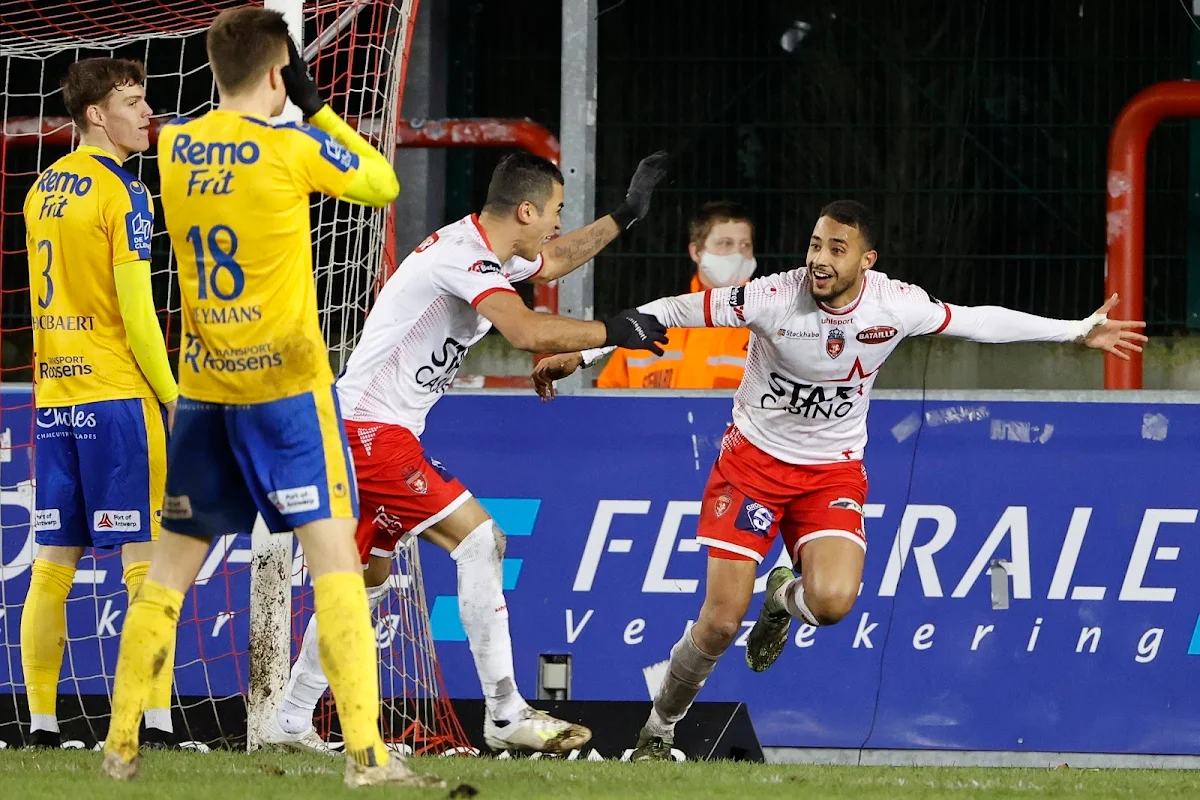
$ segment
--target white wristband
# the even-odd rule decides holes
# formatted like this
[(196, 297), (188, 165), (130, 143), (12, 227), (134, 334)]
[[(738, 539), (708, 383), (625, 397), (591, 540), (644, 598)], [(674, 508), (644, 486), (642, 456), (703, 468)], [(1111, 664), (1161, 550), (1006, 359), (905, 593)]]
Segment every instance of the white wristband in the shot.
[(1107, 322), (1107, 315), (1103, 314), (1093, 314), (1083, 320), (1068, 322), (1068, 329), (1070, 336), (1070, 341), (1077, 342), (1081, 342), (1098, 326)]
[(582, 365), (585, 368), (589, 368), (615, 350), (615, 346), (592, 348), (581, 351)]

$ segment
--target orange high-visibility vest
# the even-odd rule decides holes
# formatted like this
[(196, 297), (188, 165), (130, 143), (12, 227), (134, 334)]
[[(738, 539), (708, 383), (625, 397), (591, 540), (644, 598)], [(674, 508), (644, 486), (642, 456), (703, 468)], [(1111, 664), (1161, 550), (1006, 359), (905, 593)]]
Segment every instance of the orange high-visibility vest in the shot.
[[(737, 387), (743, 375), (750, 331), (743, 328), (672, 328), (667, 331), (669, 339), (661, 357), (645, 351), (616, 350), (597, 379), (597, 388), (716, 389)], [(698, 278), (693, 275), (691, 291), (695, 292), (703, 290)]]

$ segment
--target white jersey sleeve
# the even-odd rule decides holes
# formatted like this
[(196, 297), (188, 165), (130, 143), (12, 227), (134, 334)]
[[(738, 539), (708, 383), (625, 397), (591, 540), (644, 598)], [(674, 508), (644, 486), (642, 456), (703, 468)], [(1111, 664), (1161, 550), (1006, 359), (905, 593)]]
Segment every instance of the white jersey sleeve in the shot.
[[(638, 307), (639, 311), (653, 316), (668, 328), (735, 327), (748, 328), (759, 333), (775, 331), (777, 320), (786, 313), (795, 302), (799, 280), (794, 272), (764, 276), (741, 286), (720, 288), (659, 299)], [(583, 367), (590, 367), (617, 348), (609, 346), (581, 351)]]
[(1099, 318), (1080, 321), (1070, 321), (1043, 317), (996, 306), (969, 307), (947, 304), (932, 298), (920, 287), (897, 280), (889, 280), (881, 290), (886, 307), (901, 320), (904, 336), (940, 334), (983, 343), (1002, 343), (1030, 341), (1068, 342), (1083, 336)]
[(905, 337), (942, 333), (951, 321), (951, 311), (949, 306), (933, 298), (921, 287), (898, 280), (886, 278), (882, 281), (876, 282), (878, 286), (877, 292), (881, 306), (895, 316), (900, 324), (900, 334)]
[(535, 271), (537, 262), (510, 259), (502, 264), (491, 247), (479, 222), (472, 214), (433, 233), (401, 263), (379, 293), (367, 318), (358, 342), (336, 384), (343, 417), (353, 421), (401, 425), (419, 437), (423, 432), (427, 413), (453, 381), (471, 346), (486, 334), (492, 324), (474, 308), (485, 298), (499, 292), (515, 292), (511, 282)]
[(430, 277), (435, 287), (446, 294), (460, 298), (475, 308), (485, 298), (497, 292), (515, 292), (502, 267), (490, 254), (471, 254), (481, 256), (470, 262), (451, 258), (436, 259), (430, 266)]
[(535, 260), (531, 261), (516, 255), (512, 256), (504, 265), (504, 272), (511, 284), (530, 279), (540, 272), (544, 263), (543, 255), (539, 254)]
[(762, 331), (772, 330), (779, 315), (786, 312), (795, 301), (797, 282), (790, 278), (791, 272), (759, 278), (741, 286), (717, 288), (695, 293), (660, 299), (642, 306), (638, 309), (654, 316), (667, 327), (736, 327)]

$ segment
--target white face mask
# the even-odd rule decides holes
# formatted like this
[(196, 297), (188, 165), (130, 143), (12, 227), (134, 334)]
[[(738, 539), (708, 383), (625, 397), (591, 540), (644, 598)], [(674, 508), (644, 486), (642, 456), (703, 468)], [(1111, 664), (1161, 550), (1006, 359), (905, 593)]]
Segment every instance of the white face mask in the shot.
[(752, 258), (744, 258), (739, 252), (725, 255), (718, 255), (706, 251), (702, 253), (699, 265), (699, 270), (708, 284), (715, 288), (741, 285), (750, 279), (756, 270), (756, 260)]

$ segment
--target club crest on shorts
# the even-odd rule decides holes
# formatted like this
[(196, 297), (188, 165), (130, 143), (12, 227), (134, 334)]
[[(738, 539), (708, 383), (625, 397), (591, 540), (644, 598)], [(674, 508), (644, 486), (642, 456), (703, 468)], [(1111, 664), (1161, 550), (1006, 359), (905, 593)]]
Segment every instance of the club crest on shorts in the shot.
[(732, 503), (732, 498), (727, 494), (722, 494), (714, 501), (713, 508), (714, 513), (717, 518), (723, 517), (730, 507)]
[(839, 329), (833, 328), (828, 331), (826, 342), (826, 351), (829, 356), (836, 359), (843, 351), (845, 346), (845, 334)]
[(427, 493), (429, 488), (427, 479), (422, 472), (418, 470), (411, 473), (405, 480), (405, 482), (409, 489), (415, 493), (423, 495)]

